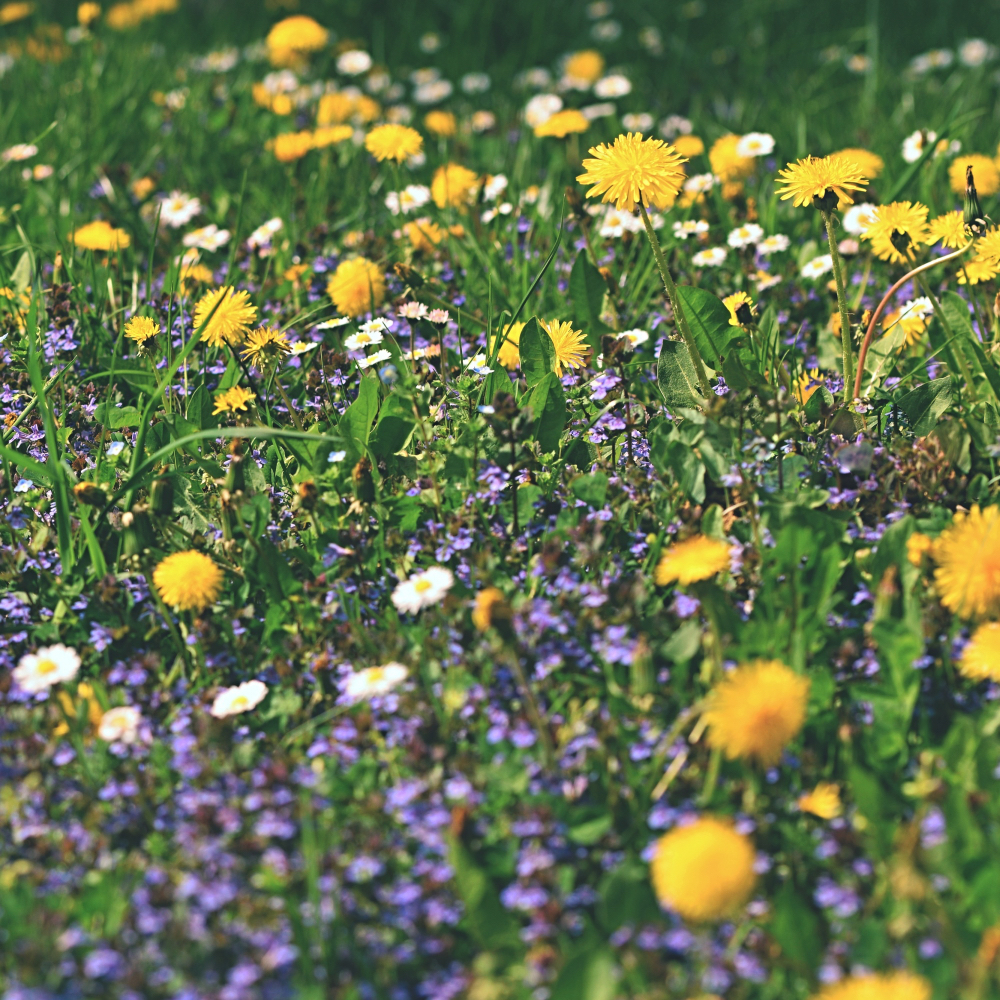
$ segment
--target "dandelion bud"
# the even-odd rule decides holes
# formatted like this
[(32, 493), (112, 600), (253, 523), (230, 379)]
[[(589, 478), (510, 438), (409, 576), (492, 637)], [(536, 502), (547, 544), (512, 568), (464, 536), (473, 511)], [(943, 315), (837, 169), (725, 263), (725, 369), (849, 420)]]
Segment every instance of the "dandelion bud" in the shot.
[(966, 186), (964, 208), (964, 222), (966, 227), (975, 236), (981, 235), (986, 231), (987, 221), (982, 212), (975, 185), (972, 166), (968, 165), (966, 169)]
[(512, 616), (512, 611), (502, 592), (497, 587), (488, 587), (477, 594), (475, 605), (471, 615), (473, 623), (479, 631), (484, 632), (491, 627), (499, 627), (503, 624), (509, 626)]
[(164, 477), (160, 477), (152, 482), (149, 496), (150, 510), (155, 514), (161, 516), (168, 516), (173, 512), (174, 488), (171, 479)]
[(393, 269), (397, 276), (402, 280), (411, 288), (417, 288), (422, 286), (425, 282), (421, 273), (408, 265), (401, 263), (396, 263)]
[(998, 292), (995, 298), (993, 308), (993, 312), (994, 316), (1000, 318), (1000, 292)]
[(106, 493), (99, 487), (95, 484), (90, 482), (80, 482), (73, 487), (73, 492), (78, 502), (82, 504), (93, 506), (101, 506), (106, 502), (107, 498)]
[(319, 494), (315, 482), (311, 480), (307, 480), (298, 484), (298, 502), (301, 509), (308, 511), (314, 510), (318, 502)]
[(361, 503), (372, 503), (375, 498), (375, 488), (372, 473), (372, 466), (370, 460), (363, 457), (353, 468), (351, 476), (357, 500)]
[(138, 555), (152, 546), (154, 540), (152, 528), (146, 505), (133, 505), (131, 510), (123, 515), (122, 522), (124, 530), (124, 551), (126, 556), (133, 556)]

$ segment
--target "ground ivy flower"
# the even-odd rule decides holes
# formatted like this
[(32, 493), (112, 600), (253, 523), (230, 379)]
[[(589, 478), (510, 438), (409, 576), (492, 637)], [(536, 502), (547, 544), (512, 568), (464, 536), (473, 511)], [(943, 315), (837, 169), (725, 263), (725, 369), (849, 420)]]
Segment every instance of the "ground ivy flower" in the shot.
[(657, 584), (663, 586), (675, 582), (685, 585), (712, 578), (730, 567), (730, 545), (726, 542), (699, 534), (670, 546), (662, 555), (655, 571), (654, 578)]
[(651, 876), (654, 890), (661, 904), (675, 911), (687, 920), (700, 922), (720, 919), (732, 915), (748, 901), (756, 882), (754, 847), (749, 838), (733, 829), (732, 825), (724, 820), (710, 816), (705, 816), (688, 825), (678, 827), (664, 835), (658, 842), (651, 865)]
[(165, 604), (183, 611), (201, 611), (215, 602), (220, 594), (224, 577), (222, 569), (207, 555), (195, 550), (186, 550), (169, 555), (158, 564), (153, 573), (153, 582)]
[(603, 202), (612, 202), (618, 210), (633, 212), (641, 201), (644, 206), (666, 209), (672, 206), (684, 180), (685, 173), (681, 164), (687, 162), (670, 145), (659, 139), (644, 139), (640, 133), (629, 133), (617, 137), (611, 146), (602, 144), (589, 150), (591, 157), (583, 160), (584, 173), (577, 176), (578, 183), (591, 186), (587, 198), (601, 197)]
[(81, 663), (78, 653), (73, 649), (62, 644), (56, 644), (22, 656), (13, 672), (13, 679), (23, 691), (33, 694), (43, 691), (56, 684), (72, 680), (78, 673)]
[(220, 719), (250, 711), (262, 702), (267, 695), (269, 689), (266, 684), (258, 680), (250, 680), (239, 685), (223, 689), (216, 696), (210, 709), (210, 715)]
[(391, 662), (383, 666), (367, 668), (349, 675), (344, 684), (344, 692), (352, 702), (383, 696), (389, 693), (407, 678), (408, 672), (406, 667), (396, 662)]
[(435, 566), (410, 576), (407, 580), (400, 582), (395, 588), (392, 595), (392, 602), (399, 611), (415, 614), (421, 610), (442, 601), (455, 582), (453, 573), (445, 567)]

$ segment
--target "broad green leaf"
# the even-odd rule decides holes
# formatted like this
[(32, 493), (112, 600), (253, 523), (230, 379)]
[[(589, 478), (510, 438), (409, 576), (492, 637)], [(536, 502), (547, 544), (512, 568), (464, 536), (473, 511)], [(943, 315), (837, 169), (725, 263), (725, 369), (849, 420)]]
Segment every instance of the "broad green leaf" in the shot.
[(133, 406), (116, 407), (106, 402), (98, 405), (95, 411), (95, 419), (99, 422), (112, 429), (127, 427), (138, 427), (141, 419), (140, 411)]
[(677, 407), (701, 407), (705, 401), (701, 394), (694, 366), (686, 345), (683, 341), (664, 340), (657, 362), (657, 383), (669, 411)]
[(993, 362), (985, 353), (973, 328), (970, 316), (968, 303), (952, 290), (944, 294), (941, 301), (942, 311), (954, 333), (959, 334), (959, 345), (966, 348), (974, 369), (985, 377), (995, 399), (1000, 403), (1000, 373)]
[(868, 393), (877, 388), (891, 371), (905, 342), (905, 332), (901, 323), (897, 323), (882, 337), (872, 343), (865, 360), (865, 369), (869, 374)]
[(523, 401), (523, 405), (531, 407), (534, 415), (532, 435), (539, 443), (543, 453), (556, 451), (567, 419), (565, 394), (560, 381), (554, 372), (549, 372), (534, 387)]
[(18, 294), (23, 293), (31, 283), (31, 257), (28, 251), (24, 251), (21, 255), (11, 275), (10, 283)]
[(416, 426), (411, 405), (402, 400), (398, 393), (392, 393), (384, 403), (380, 412), (378, 421), (369, 441), (373, 454), (380, 458), (395, 454), (405, 447)]
[(607, 947), (599, 946), (582, 950), (570, 959), (562, 969), (552, 989), (551, 1000), (614, 1000), (618, 990), (619, 971), (616, 965), (613, 953)]
[(508, 372), (497, 361), (494, 370), (484, 379), (484, 389), (482, 397), (486, 405), (491, 405), (497, 393), (515, 394), (515, 387)]
[(607, 286), (601, 273), (588, 259), (585, 251), (580, 251), (573, 265), (569, 281), (569, 291), (573, 312), (574, 325), (582, 330), (587, 341), (595, 353), (599, 353), (601, 335), (611, 329), (600, 318)]
[(613, 816), (608, 812), (600, 816), (583, 822), (568, 829), (567, 834), (568, 838), (575, 843), (586, 845), (591, 845), (599, 841), (613, 826)]
[(203, 385), (199, 385), (191, 395), (187, 403), (186, 412), (187, 419), (199, 430), (218, 426), (218, 415), (213, 415), (214, 403), (211, 393)]
[(595, 472), (590, 474), (577, 477), (571, 481), (570, 488), (575, 497), (587, 503), (596, 510), (604, 506), (609, 482), (608, 476), (602, 472)]
[(532, 318), (526, 324), (521, 333), (519, 344), (520, 367), (529, 388), (535, 385), (555, 369), (555, 350), (552, 340), (536, 319)]
[(728, 310), (719, 298), (706, 290), (689, 286), (679, 286), (678, 291), (684, 313), (699, 352), (704, 363), (715, 370), (722, 370), (723, 358), (728, 357), (730, 342), (735, 332), (738, 336), (737, 328), (730, 326), (730, 318)]
[(361, 376), (358, 396), (347, 408), (338, 424), (338, 428), (351, 444), (357, 455), (363, 454), (369, 439), (372, 425), (378, 409), (378, 385), (375, 377)]
[(472, 855), (457, 838), (452, 840), (449, 858), (454, 874), (456, 888), (465, 908), (465, 921), (474, 936), (489, 950), (500, 950), (519, 947), (518, 922), (504, 909), (497, 892), (486, 872), (477, 865)]
[(897, 401), (899, 407), (909, 420), (913, 432), (918, 436), (924, 436), (932, 430), (939, 419), (952, 403), (954, 392), (953, 382), (950, 375), (926, 383), (906, 393)]
[(649, 870), (645, 865), (634, 863), (625, 863), (609, 874), (600, 885), (600, 899), (597, 909), (597, 916), (603, 929), (609, 934), (627, 924), (636, 925), (655, 920), (660, 916), (661, 910), (650, 885)]
[(805, 896), (797, 891), (790, 881), (784, 884), (774, 900), (774, 913), (771, 923), (771, 932), (788, 960), (810, 973), (814, 970), (821, 955), (823, 945), (820, 916)]

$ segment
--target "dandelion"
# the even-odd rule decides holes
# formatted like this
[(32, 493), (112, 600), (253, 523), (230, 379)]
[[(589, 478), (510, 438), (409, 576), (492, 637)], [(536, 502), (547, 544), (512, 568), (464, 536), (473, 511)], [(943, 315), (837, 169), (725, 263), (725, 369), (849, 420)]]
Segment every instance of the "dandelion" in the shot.
[(224, 577), (222, 569), (208, 556), (196, 550), (186, 550), (170, 554), (155, 567), (153, 581), (160, 596), (166, 605), (185, 611), (201, 611), (215, 602), (220, 594)]
[(420, 152), (423, 146), (423, 138), (416, 130), (400, 124), (383, 124), (369, 131), (365, 138), (365, 148), (380, 162), (390, 159), (400, 163)]
[(563, 67), (564, 80), (571, 89), (587, 90), (601, 77), (605, 64), (603, 56), (595, 50), (585, 50), (573, 54), (567, 59)]
[(896, 263), (908, 263), (914, 260), (914, 249), (927, 242), (928, 236), (927, 220), (928, 208), (922, 204), (905, 201), (878, 206), (874, 211), (871, 224), (862, 235), (863, 239), (870, 241), (874, 253), (881, 259)]
[(727, 258), (727, 252), (725, 248), (721, 247), (715, 247), (700, 251), (694, 254), (691, 259), (692, 265), (696, 267), (717, 267), (722, 265)]
[(727, 238), (727, 242), (730, 247), (739, 248), (759, 243), (764, 234), (762, 227), (755, 223), (747, 223), (729, 232)]
[(280, 66), (296, 65), (311, 53), (326, 47), (330, 33), (311, 17), (300, 15), (294, 15), (284, 19), (273, 26), (266, 37), (268, 54), (273, 65)]
[(274, 138), (269, 144), (277, 160), (284, 163), (293, 162), (303, 157), (314, 148), (314, 137), (311, 131), (306, 130), (292, 133), (284, 133)]
[(730, 545), (726, 542), (698, 534), (687, 539), (673, 544), (663, 553), (654, 573), (655, 582), (662, 586), (675, 582), (685, 585), (712, 578), (720, 572), (727, 570), (730, 564)]
[(249, 334), (241, 351), (242, 357), (255, 367), (264, 373), (284, 359), (291, 349), (284, 333), (272, 328), (263, 327)]
[(436, 224), (428, 217), (423, 217), (414, 221), (406, 223), (402, 228), (403, 233), (407, 238), (415, 251), (430, 253), (443, 241), (446, 235), (446, 230)]
[(968, 241), (966, 234), (963, 210), (957, 210), (937, 216), (928, 223), (926, 242), (930, 245), (941, 243), (945, 248), (957, 249), (965, 245)]
[(975, 681), (989, 680), (994, 681), (1000, 680), (1000, 622), (988, 622), (979, 626), (964, 649), (959, 664), (959, 672), (964, 676)]
[(630, 133), (617, 137), (611, 146), (602, 144), (589, 150), (593, 157), (582, 160), (585, 172), (576, 178), (579, 183), (592, 186), (587, 195), (588, 199), (602, 196), (602, 202), (612, 202), (618, 210), (632, 212), (638, 204), (664, 209), (672, 206), (684, 180), (683, 160), (670, 145), (659, 139), (643, 139), (641, 134)]
[(922, 565), (924, 557), (931, 554), (933, 550), (934, 542), (929, 536), (919, 532), (913, 532), (907, 540), (907, 557), (909, 562), (913, 565), (919, 567)]
[(792, 199), (794, 208), (810, 205), (829, 213), (841, 203), (851, 204), (853, 200), (851, 193), (865, 189), (866, 178), (861, 169), (853, 160), (843, 156), (831, 156), (819, 158), (810, 156), (790, 164), (778, 174), (784, 187), (776, 189), (782, 200)]
[(502, 591), (498, 587), (491, 586), (485, 588), (477, 593), (471, 616), (474, 626), (481, 632), (486, 632), (494, 623), (496, 612), (505, 609), (508, 616), (510, 611), (506, 604), (506, 600)]
[(457, 132), (457, 120), (452, 112), (438, 109), (428, 112), (424, 118), (424, 125), (430, 133), (441, 138), (448, 138), (454, 136)]
[(962, 285), (968, 284), (975, 285), (991, 280), (1000, 274), (1000, 265), (995, 261), (978, 257), (966, 261), (958, 277), (958, 283)]
[(344, 691), (350, 701), (356, 702), (386, 695), (407, 679), (408, 671), (405, 666), (396, 662), (391, 662), (383, 666), (367, 668), (353, 673), (348, 676), (344, 685)]
[(750, 325), (753, 321), (756, 313), (756, 308), (750, 296), (744, 291), (739, 291), (726, 297), (722, 300), (730, 315), (729, 326), (742, 327)]
[(841, 815), (842, 807), (839, 788), (836, 784), (827, 782), (820, 782), (811, 792), (801, 795), (796, 802), (802, 812), (809, 813), (825, 820), (833, 819)]
[(756, 166), (755, 157), (740, 154), (738, 150), (742, 137), (734, 134), (730, 134), (721, 137), (713, 144), (709, 151), (709, 161), (713, 172), (723, 183), (736, 183), (752, 174)]
[(254, 393), (240, 386), (235, 386), (216, 395), (214, 401), (213, 415), (237, 411), (246, 412), (248, 404), (256, 398)]
[(564, 138), (570, 134), (586, 132), (590, 125), (588, 119), (579, 111), (575, 109), (568, 109), (555, 113), (534, 127), (534, 134), (538, 137), (549, 137)]
[(377, 309), (384, 301), (386, 290), (385, 278), (380, 268), (367, 258), (357, 257), (342, 261), (327, 286), (327, 293), (342, 314), (352, 317), (357, 317)]
[[(520, 337), (525, 324), (524, 322), (517, 322), (505, 328), (504, 337), (497, 355), (497, 360), (505, 369), (512, 370), (518, 368), (520, 363), (519, 346)], [(490, 352), (495, 349), (495, 338), (490, 338)]]
[(449, 162), (436, 170), (431, 182), (431, 196), (438, 208), (454, 207), (462, 209), (467, 205), (478, 182), (479, 178), (475, 172), (459, 164)]
[(704, 142), (699, 136), (681, 134), (677, 136), (673, 141), (673, 145), (679, 155), (688, 159), (704, 154), (705, 150)]
[(767, 133), (753, 132), (741, 136), (735, 146), (735, 155), (742, 158), (753, 158), (768, 155), (773, 151), (775, 144), (773, 136)]
[(809, 260), (800, 270), (800, 274), (803, 278), (812, 279), (816, 279), (833, 270), (833, 260), (831, 254), (823, 254)]
[(139, 710), (133, 706), (120, 706), (104, 712), (98, 725), (97, 734), (99, 738), (107, 742), (129, 744), (135, 743), (138, 738), (142, 716)]
[(896, 971), (889, 973), (856, 975), (825, 986), (814, 996), (813, 1000), (931, 1000), (932, 992), (930, 983), (924, 978), (907, 971)]
[(140, 345), (160, 334), (160, 326), (147, 316), (135, 316), (128, 320), (124, 330), (125, 336)]
[(78, 5), (77, 12), (78, 23), (84, 28), (88, 27), (92, 23), (100, 16), (101, 10), (100, 4), (93, 2), (85, 2)]
[(675, 828), (658, 840), (651, 866), (651, 876), (654, 890), (661, 905), (670, 908), (688, 920), (702, 922), (730, 916), (748, 901), (756, 881), (754, 868), (755, 854), (753, 845), (749, 838), (733, 829), (731, 824), (719, 818), (705, 816), (688, 825)]
[(964, 195), (966, 188), (966, 168), (972, 168), (978, 193), (983, 196), (991, 196), (1000, 190), (1000, 172), (995, 161), (990, 157), (977, 154), (959, 156), (950, 164), (948, 172), (951, 190), (957, 194)]
[(876, 154), (863, 148), (845, 148), (834, 153), (830, 156), (844, 158), (856, 164), (860, 169), (865, 178), (870, 181), (877, 178), (884, 169), (884, 160)]
[(202, 212), (202, 208), (200, 200), (183, 192), (175, 190), (160, 203), (160, 223), (171, 228), (179, 228), (185, 225)]
[(193, 322), (196, 330), (201, 330), (201, 340), (210, 346), (220, 348), (224, 343), (237, 344), (242, 340), (256, 318), (257, 310), (250, 302), (248, 293), (244, 290), (234, 290), (230, 285), (206, 292), (198, 302), (195, 308)]
[(236, 686), (223, 689), (216, 696), (210, 709), (210, 714), (214, 717), (220, 719), (250, 711), (262, 702), (269, 692), (266, 684), (258, 680), (251, 680)]
[(354, 129), (349, 125), (336, 125), (318, 128), (312, 132), (312, 148), (321, 149), (346, 141), (354, 136)]
[(773, 254), (787, 250), (790, 245), (790, 241), (789, 237), (783, 234), (775, 234), (765, 238), (757, 243), (757, 252), (763, 256), (769, 256)]
[(564, 368), (576, 369), (584, 367), (588, 361), (591, 353), (582, 331), (573, 329), (572, 323), (556, 320), (540, 321), (540, 326), (548, 333), (555, 350), (555, 362), (554, 373), (561, 378)]
[(112, 227), (109, 223), (103, 220), (97, 220), (81, 227), (73, 233), (73, 243), (82, 249), (104, 252), (126, 248), (131, 244), (130, 236), (123, 230)]
[(454, 575), (448, 568), (439, 566), (434, 566), (411, 576), (397, 585), (392, 594), (392, 602), (398, 611), (414, 614), (425, 608), (440, 603), (454, 584)]
[(808, 679), (796, 673), (780, 662), (772, 660), (756, 662), (740, 666), (727, 675), (711, 692), (704, 718), (709, 727), (709, 742), (712, 747), (722, 750), (729, 759), (752, 758), (767, 766), (776, 765), (784, 748), (800, 731), (804, 722), (810, 684)]
[(49, 647), (42, 647), (35, 652), (22, 656), (12, 674), (14, 680), (22, 691), (31, 694), (36, 694), (53, 686), (73, 679), (78, 673), (81, 663), (78, 653), (73, 649), (62, 644), (56, 644)]
[(974, 504), (969, 512), (956, 511), (952, 523), (938, 538), (933, 550), (936, 562), (935, 581), (942, 605), (966, 619), (995, 613), (1000, 609), (1000, 507), (993, 506), (982, 509)]

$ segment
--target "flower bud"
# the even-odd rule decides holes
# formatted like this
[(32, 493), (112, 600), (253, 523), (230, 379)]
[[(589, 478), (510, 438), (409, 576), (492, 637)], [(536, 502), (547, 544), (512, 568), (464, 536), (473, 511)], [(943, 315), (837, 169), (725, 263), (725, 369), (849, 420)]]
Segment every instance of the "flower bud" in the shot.
[(107, 499), (105, 491), (95, 484), (90, 482), (80, 482), (73, 487), (73, 492), (76, 498), (79, 503), (91, 506), (101, 506), (106, 503)]

